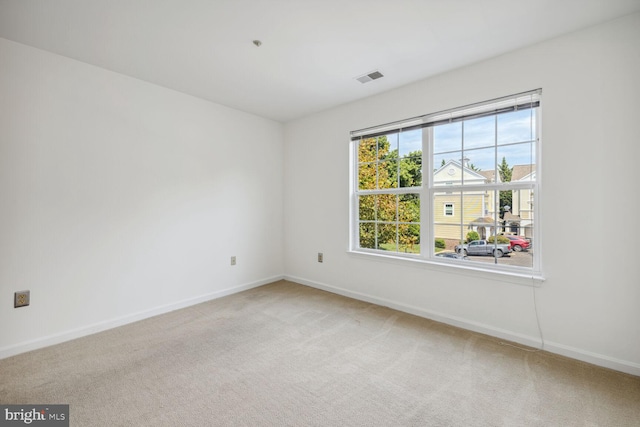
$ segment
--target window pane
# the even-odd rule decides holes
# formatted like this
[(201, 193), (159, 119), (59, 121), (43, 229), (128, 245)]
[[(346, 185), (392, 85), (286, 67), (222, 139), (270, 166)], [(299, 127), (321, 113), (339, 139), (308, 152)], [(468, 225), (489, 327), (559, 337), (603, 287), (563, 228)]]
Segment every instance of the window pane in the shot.
[(362, 190), (367, 190), (376, 189), (377, 183), (376, 163), (365, 163), (358, 165), (358, 177), (359, 183), (358, 188)]
[(400, 160), (400, 172), (399, 181), (400, 187), (417, 187), (422, 185), (422, 157), (408, 157)]
[[(461, 224), (461, 218), (459, 214), (461, 211), (461, 192), (439, 192), (434, 193), (432, 205), (433, 207), (434, 222), (440, 224)], [(454, 215), (446, 215), (444, 207), (449, 205), (453, 214)]]
[(379, 249), (398, 252), (397, 241), (397, 237), (396, 228), (397, 228), (395, 224), (383, 224), (377, 223), (378, 241), (378, 245), (377, 249)]
[(451, 252), (455, 251), (455, 246), (461, 243), (461, 237), (463, 234), (462, 226), (458, 224), (446, 224), (441, 222), (434, 224), (434, 253), (444, 252), (442, 251)]
[[(388, 155), (392, 153), (394, 158), (397, 158), (398, 156), (399, 133), (395, 133), (387, 135), (386, 136), (387, 140), (389, 144)], [(380, 137), (383, 138), (385, 137)]]
[[(468, 230), (472, 230), (471, 223), (492, 223), (495, 216), (494, 212), (494, 191), (468, 191), (463, 193), (457, 192), (435, 192), (433, 198), (433, 209), (434, 223), (438, 225), (464, 225)], [(453, 237), (457, 238), (462, 234), (458, 233)], [(453, 215), (445, 215), (448, 210)], [(466, 236), (466, 232), (461, 235)]]
[[(495, 147), (489, 147), (491, 148), (486, 148), (470, 150), (464, 152), (465, 157), (464, 161), (466, 166), (464, 180), (465, 178), (465, 184), (483, 184), (489, 182), (493, 182), (496, 160), (495, 158), (496, 154)], [(476, 173), (481, 171), (483, 173)]]
[(433, 127), (433, 152), (437, 154), (454, 151), (458, 151), (462, 149), (462, 123), (460, 122), (443, 125), (440, 125)]
[[(533, 259), (534, 249), (531, 240), (520, 234), (515, 234), (516, 232), (513, 234), (506, 234), (500, 237), (499, 243), (505, 242), (504, 241), (505, 236), (508, 240), (508, 243), (512, 251), (503, 257), (502, 264), (510, 265), (518, 267), (531, 268), (533, 267)], [(512, 227), (521, 231), (525, 231), (523, 227), (516, 226)]]
[(496, 191), (468, 191), (463, 193), (462, 198), (462, 222), (465, 229), (464, 237), (470, 231), (476, 231), (479, 235), (478, 239), (484, 239), (495, 233), (495, 221), (497, 217), (496, 211)]
[(399, 224), (398, 229), (399, 252), (412, 253), (420, 253), (420, 225), (416, 223), (410, 224)]
[(393, 135), (390, 137), (386, 136), (381, 136), (377, 138), (377, 145), (378, 149), (377, 154), (377, 160), (381, 160), (387, 158), (391, 152), (395, 151), (397, 156), (397, 139)]
[[(511, 212), (513, 200), (512, 201), (513, 191), (511, 190), (504, 190), (498, 191), (499, 203), (499, 214), (501, 218), (504, 218), (504, 215)], [(504, 229), (501, 231), (505, 231)]]
[(375, 242), (375, 230), (376, 228), (375, 223), (359, 223), (359, 248), (366, 248), (373, 249), (376, 247)]
[[(517, 190), (511, 190), (511, 210), (512, 214), (520, 217), (527, 220), (533, 220), (534, 197), (534, 193), (533, 189), (521, 189)], [(532, 234), (528, 236), (532, 238)]]
[(380, 189), (397, 188), (398, 186), (398, 161), (394, 160), (392, 161), (384, 161), (379, 163), (378, 172), (378, 185)]
[[(534, 147), (534, 143), (524, 143), (515, 145), (499, 146), (498, 149), (498, 161), (501, 169), (505, 169), (505, 164), (508, 168), (521, 167), (525, 167), (527, 174), (523, 175), (519, 173), (515, 180), (520, 180), (528, 175), (528, 177), (524, 180), (530, 180), (531, 178), (532, 167), (535, 163)], [(508, 181), (514, 180), (513, 177), (509, 177)]]
[(495, 116), (489, 116), (463, 121), (464, 149), (467, 149), (481, 147), (486, 147), (495, 145)]
[(414, 156), (421, 157), (422, 153), (422, 129), (416, 129), (414, 130), (401, 132), (399, 136), (399, 157), (407, 157)]
[(505, 215), (504, 222), (504, 236), (499, 236), (508, 238), (510, 247), (512, 252), (502, 258), (498, 263), (501, 264), (526, 268), (533, 268), (533, 258), (535, 251), (533, 243), (533, 238), (534, 222), (532, 216), (528, 213), (520, 215)]
[(376, 219), (375, 212), (375, 205), (376, 199), (375, 201), (376, 195), (367, 195), (363, 196), (359, 196), (359, 221), (373, 221)]
[(433, 181), (435, 186), (446, 185), (458, 185), (462, 183), (462, 170), (461, 166), (462, 152), (453, 152), (455, 153), (450, 153), (434, 156), (434, 172)]
[(533, 235), (534, 229), (534, 225), (533, 221), (523, 220), (519, 229), (517, 235), (522, 237), (529, 242), (529, 247), (526, 249), (531, 253), (535, 252), (535, 248)]
[(419, 194), (404, 194), (399, 196), (398, 217), (399, 222), (411, 222), (420, 223), (420, 201)]
[(377, 196), (377, 217), (378, 221), (391, 221), (395, 222), (397, 217), (396, 215), (397, 209), (397, 196), (392, 194), (382, 194)]
[(377, 138), (367, 138), (359, 141), (358, 148), (358, 162), (360, 163), (371, 162), (377, 160)]
[(502, 144), (518, 142), (530, 141), (534, 139), (535, 129), (534, 110), (532, 109), (523, 110), (504, 114), (497, 115), (498, 123), (498, 131), (497, 140), (498, 144)]
[(521, 164), (519, 165), (514, 165), (512, 169), (512, 176), (511, 181), (530, 182), (536, 181), (536, 164)]

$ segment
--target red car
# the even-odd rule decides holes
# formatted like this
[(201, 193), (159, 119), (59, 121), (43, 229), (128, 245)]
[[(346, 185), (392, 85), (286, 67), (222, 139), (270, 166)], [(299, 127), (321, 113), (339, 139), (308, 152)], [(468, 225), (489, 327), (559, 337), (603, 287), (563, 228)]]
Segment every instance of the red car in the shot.
[(509, 244), (510, 249), (516, 252), (520, 252), (529, 248), (530, 244), (530, 242), (519, 236), (509, 235), (504, 235), (504, 237), (508, 238), (510, 241), (510, 246)]

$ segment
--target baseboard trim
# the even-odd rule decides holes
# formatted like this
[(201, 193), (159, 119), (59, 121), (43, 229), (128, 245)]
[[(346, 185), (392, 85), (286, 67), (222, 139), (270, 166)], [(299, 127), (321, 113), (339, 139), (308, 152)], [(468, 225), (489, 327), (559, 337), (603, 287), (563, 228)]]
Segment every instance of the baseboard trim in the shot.
[[(390, 308), (432, 320), (517, 343), (536, 348), (541, 348), (541, 342), (539, 338), (517, 333), (455, 316), (449, 315), (370, 295), (327, 284), (314, 281), (295, 276), (285, 275), (284, 279), (293, 282), (355, 299)], [(614, 358), (561, 344), (545, 341), (544, 346), (545, 351), (584, 362), (636, 376), (640, 376), (640, 364)]]
[(0, 359), (6, 358), (23, 353), (61, 343), (93, 334), (166, 313), (240, 292), (254, 288), (284, 279), (284, 275), (279, 275), (252, 282), (220, 290), (210, 293), (176, 302), (120, 317), (55, 334), (5, 347), (0, 349)]

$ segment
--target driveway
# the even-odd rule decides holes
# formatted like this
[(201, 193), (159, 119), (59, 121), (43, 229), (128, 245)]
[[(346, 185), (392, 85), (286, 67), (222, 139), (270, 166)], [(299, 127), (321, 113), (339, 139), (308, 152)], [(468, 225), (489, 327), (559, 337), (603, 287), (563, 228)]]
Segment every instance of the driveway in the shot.
[[(528, 250), (530, 251), (515, 252), (505, 255), (501, 258), (497, 259), (499, 265), (508, 265), (524, 267), (531, 268), (533, 265), (533, 250)], [(472, 256), (468, 256), (469, 261), (489, 263), (494, 265), (495, 259), (490, 256)]]

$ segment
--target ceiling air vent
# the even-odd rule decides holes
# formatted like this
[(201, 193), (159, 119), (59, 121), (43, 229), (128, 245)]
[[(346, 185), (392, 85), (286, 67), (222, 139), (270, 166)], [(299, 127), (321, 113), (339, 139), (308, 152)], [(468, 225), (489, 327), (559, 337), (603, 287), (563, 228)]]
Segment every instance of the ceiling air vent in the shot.
[(372, 72), (356, 78), (356, 80), (357, 80), (362, 83), (366, 83), (380, 78), (384, 75), (378, 71), (373, 71), (375, 72)]

